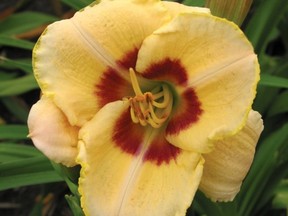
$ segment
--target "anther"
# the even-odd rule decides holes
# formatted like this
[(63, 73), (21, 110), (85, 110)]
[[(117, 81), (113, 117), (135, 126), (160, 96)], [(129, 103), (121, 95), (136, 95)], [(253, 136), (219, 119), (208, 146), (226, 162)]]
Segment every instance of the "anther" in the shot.
[(172, 110), (173, 100), (173, 96), (167, 84), (163, 84), (157, 85), (151, 92), (147, 92), (143, 93), (140, 87), (134, 70), (130, 67), (129, 72), (132, 85), (135, 95), (132, 99), (132, 97), (128, 98), (130, 105), (130, 112), (131, 118), (134, 123), (139, 123), (143, 126), (146, 126), (148, 124), (155, 128), (158, 128), (162, 126), (164, 122), (168, 119), (170, 114)]

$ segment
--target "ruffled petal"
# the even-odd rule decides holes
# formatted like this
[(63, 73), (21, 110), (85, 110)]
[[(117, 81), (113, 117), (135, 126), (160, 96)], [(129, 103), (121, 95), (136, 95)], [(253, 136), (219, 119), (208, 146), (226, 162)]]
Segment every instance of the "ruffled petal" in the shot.
[[(108, 216), (112, 215), (127, 216), (144, 216), (175, 215), (184, 216), (187, 209), (190, 205), (201, 178), (203, 166), (203, 160), (200, 154), (182, 151), (171, 145), (160, 135), (149, 127), (143, 127), (138, 124), (134, 124), (130, 119), (128, 105), (120, 101), (108, 104), (101, 109), (90, 122), (84, 125), (80, 132), (80, 152), (78, 156), (78, 161), (82, 167), (79, 184), (79, 188), (82, 206), (86, 215), (95, 215)], [(124, 125), (128, 125), (129, 131)]]
[(183, 149), (201, 152), (208, 152), (213, 147), (209, 143), (209, 139), (220, 139), (228, 135), (234, 134), (242, 128), (244, 124), (256, 93), (256, 85), (259, 79), (259, 68), (257, 57), (254, 53), (251, 45), (239, 28), (233, 23), (206, 13), (184, 13), (177, 16), (173, 21), (157, 30), (150, 36), (145, 39), (139, 51), (136, 69), (145, 78), (170, 82), (176, 93), (174, 108), (174, 115), (171, 119), (166, 131), (169, 142)]
[(56, 107), (52, 100), (44, 96), (35, 104), (34, 104), (29, 114), (28, 121), (29, 132), (29, 136), (33, 141), (34, 145), (41, 151), (50, 159), (58, 163), (61, 163), (67, 166), (73, 166), (77, 164), (75, 162), (78, 151), (77, 149), (78, 135), (79, 128), (71, 126), (68, 122), (66, 117), (61, 111), (58, 107)]
[(243, 181), (250, 167), (253, 160), (256, 145), (259, 137), (263, 129), (263, 122), (259, 113), (255, 111), (250, 111), (247, 122), (244, 128), (234, 136), (225, 139), (221, 141), (215, 142), (215, 148), (210, 154), (204, 154), (205, 162), (203, 176), (201, 181), (200, 188), (206, 195), (214, 201), (232, 201), (239, 191)]
[[(79, 12), (73, 17), (72, 21), (76, 27), (88, 41), (94, 49), (104, 52), (100, 55), (106, 59), (106, 65), (115, 64), (111, 61), (119, 60), (123, 57), (123, 53), (127, 53), (132, 51), (135, 49), (139, 49), (144, 39), (162, 25), (170, 20), (170, 17), (166, 9), (159, 0), (149, 0), (145, 1), (141, 0), (123, 0), (119, 1), (104, 1), (92, 7), (86, 7), (83, 11)], [(137, 53), (136, 56), (132, 56), (131, 60), (136, 61)], [(128, 65), (122, 64), (123, 67)]]
[(105, 104), (112, 101), (118, 100), (133, 93), (128, 82), (130, 82), (128, 69), (135, 66), (138, 50), (144, 39), (165, 22), (169, 17), (166, 10), (160, 2), (156, 0), (144, 1), (124, 1), (104, 1), (100, 3), (89, 6), (77, 13), (70, 19), (57, 22), (49, 26), (38, 41), (33, 53), (33, 65), (36, 77), (42, 91), (46, 95), (53, 96), (56, 104), (67, 116), (70, 124), (81, 126), (88, 120), (92, 118), (97, 111)]

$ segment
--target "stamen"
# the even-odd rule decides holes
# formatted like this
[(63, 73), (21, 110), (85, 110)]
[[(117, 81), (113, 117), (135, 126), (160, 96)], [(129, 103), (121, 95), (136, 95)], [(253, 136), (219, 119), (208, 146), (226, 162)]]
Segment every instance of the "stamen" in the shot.
[(165, 122), (166, 118), (164, 117), (165, 118), (161, 117), (163, 118), (158, 118), (156, 115), (152, 106), (152, 104), (149, 104), (149, 109), (151, 117), (151, 118), (155, 123), (160, 124), (164, 122)]
[(153, 105), (159, 108), (164, 108), (168, 105), (170, 98), (171, 98), (169, 94), (170, 94), (170, 92), (167, 86), (165, 85), (162, 86), (163, 90), (163, 95), (164, 99), (163, 102), (159, 103), (160, 102), (153, 101)]
[(151, 92), (146, 92), (143, 94), (138, 82), (135, 72), (131, 67), (129, 70), (132, 86), (135, 93), (135, 97), (128, 98), (130, 105), (130, 112), (131, 118), (134, 123), (139, 123), (143, 126), (150, 125), (155, 128), (161, 127), (169, 117), (172, 110), (173, 102), (173, 96), (169, 88), (166, 84), (157, 85)]
[(164, 95), (163, 91), (160, 92), (153, 95), (153, 99), (156, 100), (164, 96)]
[(149, 119), (148, 121), (150, 125), (154, 128), (159, 128), (163, 125), (162, 124), (158, 124), (156, 123), (151, 119)]
[(136, 75), (133, 69), (131, 68), (129, 69), (130, 77), (133, 89), (137, 97), (139, 95), (143, 95), (143, 94), (140, 88), (139, 84), (137, 80)]
[(139, 123), (139, 119), (136, 117), (134, 109), (131, 107), (130, 109), (130, 113), (132, 121), (135, 123)]
[(143, 116), (143, 119), (147, 119), (147, 113), (149, 113), (149, 110), (146, 106), (148, 105), (145, 103), (139, 103), (140, 109)]
[(146, 121), (143, 119), (139, 119), (140, 123), (142, 126), (146, 126), (147, 125), (147, 121)]

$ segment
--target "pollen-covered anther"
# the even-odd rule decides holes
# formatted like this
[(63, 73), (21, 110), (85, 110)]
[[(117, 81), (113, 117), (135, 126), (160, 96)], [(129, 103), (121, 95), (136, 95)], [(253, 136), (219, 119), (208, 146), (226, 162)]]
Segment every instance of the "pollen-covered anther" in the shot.
[(140, 87), (134, 70), (131, 67), (129, 71), (130, 73), (130, 77), (133, 89), (135, 93), (135, 97), (129, 97), (128, 99), (130, 103), (130, 110), (131, 118), (134, 123), (139, 123), (143, 126), (150, 125), (155, 128), (161, 127), (166, 121), (169, 117), (172, 110), (173, 102), (173, 96), (167, 84), (163, 83), (157, 85), (149, 92), (143, 93)]

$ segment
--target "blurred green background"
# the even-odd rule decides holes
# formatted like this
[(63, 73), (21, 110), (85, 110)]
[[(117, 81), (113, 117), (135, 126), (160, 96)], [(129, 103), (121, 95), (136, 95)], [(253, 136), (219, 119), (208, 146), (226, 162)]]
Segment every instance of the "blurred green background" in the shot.
[[(30, 108), (39, 98), (40, 93), (32, 71), (31, 60), (32, 50), (35, 42), (47, 25), (54, 21), (71, 17), (78, 10), (91, 3), (91, 0), (0, 0), (0, 216), (33, 215), (73, 215), (63, 195), (71, 193), (63, 179), (55, 170), (48, 159), (33, 147), (32, 143), (27, 137), (28, 132), (26, 121)], [(287, 215), (288, 201), (288, 73), (288, 0), (255, 0), (241, 28), (245, 33), (254, 46), (261, 65), (261, 80), (258, 87), (258, 93), (253, 108), (262, 114), (264, 121), (265, 129), (260, 139), (253, 165), (242, 187), (241, 191), (232, 203), (213, 203), (198, 192), (192, 206), (188, 211), (186, 215), (230, 216), (269, 215)], [(183, 4), (190, 5), (202, 6), (206, 3), (202, 0), (184, 0)]]

